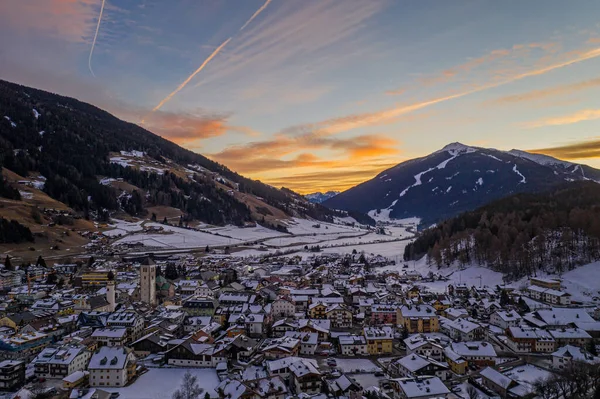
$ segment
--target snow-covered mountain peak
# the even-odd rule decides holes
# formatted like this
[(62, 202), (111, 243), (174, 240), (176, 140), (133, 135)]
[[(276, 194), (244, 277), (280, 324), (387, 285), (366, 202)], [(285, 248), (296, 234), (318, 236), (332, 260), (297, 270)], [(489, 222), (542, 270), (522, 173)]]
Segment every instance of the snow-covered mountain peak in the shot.
[(531, 153), (521, 150), (513, 149), (507, 152), (508, 153), (517, 157), (527, 159), (541, 165), (546, 166), (558, 165), (566, 168), (574, 166), (575, 164), (565, 161), (560, 160), (547, 155)]
[(478, 148), (465, 145), (459, 142), (453, 142), (443, 147), (441, 150), (437, 151), (437, 153), (442, 152), (448, 152), (452, 154), (453, 155), (455, 155), (463, 153), (468, 153), (477, 151), (477, 149)]
[(431, 154), (403, 162), (382, 172), (374, 178), (325, 201), (324, 205), (335, 209), (369, 211), (376, 209), (390, 218), (402, 218), (416, 216), (423, 218), (425, 224), (435, 222), (462, 212), (469, 211), (505, 196), (521, 192), (541, 192), (573, 181), (584, 180), (600, 181), (600, 171), (591, 167), (562, 161), (548, 156), (516, 150), (508, 151), (470, 146), (455, 142)]

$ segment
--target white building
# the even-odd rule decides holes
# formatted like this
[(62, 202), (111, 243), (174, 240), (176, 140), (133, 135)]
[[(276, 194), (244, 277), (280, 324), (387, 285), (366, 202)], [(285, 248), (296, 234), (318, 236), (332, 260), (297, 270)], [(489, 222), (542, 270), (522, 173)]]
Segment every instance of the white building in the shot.
[(106, 327), (121, 327), (127, 330), (127, 342), (133, 342), (141, 337), (144, 329), (144, 318), (132, 310), (126, 310), (124, 311), (114, 312), (107, 317)]
[(81, 371), (85, 370), (91, 357), (91, 353), (84, 346), (72, 345), (67, 345), (58, 347), (48, 347), (43, 350), (38, 355), (33, 361), (34, 366), (34, 370), (36, 377), (51, 378), (63, 378), (71, 374), (76, 371)]
[(444, 319), (441, 320), (441, 330), (454, 340), (469, 341), (479, 340), (483, 338), (484, 332), (484, 328), (480, 325), (464, 318), (458, 318), (454, 320)]
[(522, 318), (519, 314), (514, 311), (507, 311), (501, 310), (503, 311), (497, 311), (493, 313), (490, 317), (490, 324), (491, 324), (505, 330), (510, 327), (515, 327), (521, 325)]
[(293, 302), (287, 299), (283, 298), (279, 298), (272, 303), (272, 315), (274, 318), (278, 318), (293, 317), (296, 311), (296, 307)]
[(349, 356), (368, 356), (367, 345), (366, 340), (364, 336), (343, 335), (338, 337), (340, 347), (340, 351), (342, 355)]
[(527, 288), (528, 295), (533, 299), (552, 304), (565, 305), (571, 305), (571, 295), (565, 292), (550, 288), (544, 288), (536, 285), (532, 285)]
[(88, 368), (89, 373), (89, 383), (91, 387), (121, 387), (126, 385), (129, 379), (133, 377), (136, 365), (136, 359), (132, 352), (124, 347), (102, 347), (95, 353), (91, 357)]
[(393, 396), (394, 399), (419, 399), (448, 398), (450, 394), (450, 391), (438, 377), (428, 377), (424, 378), (400, 378), (390, 380), (393, 390), (394, 395)]
[(594, 356), (589, 353), (582, 350), (581, 348), (569, 345), (567, 345), (560, 348), (552, 354), (552, 366), (557, 369), (562, 369), (567, 367), (574, 361), (589, 363), (600, 363), (600, 357)]
[(300, 354), (305, 355), (314, 355), (318, 346), (318, 333), (304, 332), (288, 331), (285, 333), (285, 337), (290, 337), (300, 340)]

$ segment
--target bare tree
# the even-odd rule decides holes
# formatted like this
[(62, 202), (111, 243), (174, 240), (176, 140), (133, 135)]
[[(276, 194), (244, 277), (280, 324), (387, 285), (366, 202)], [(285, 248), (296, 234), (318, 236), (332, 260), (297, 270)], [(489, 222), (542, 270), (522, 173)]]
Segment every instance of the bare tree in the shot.
[(467, 398), (470, 399), (479, 399), (480, 397), (480, 396), (476, 388), (469, 384), (466, 390)]
[(203, 391), (198, 384), (197, 380), (197, 376), (193, 376), (188, 370), (184, 375), (179, 389), (174, 392), (171, 399), (199, 399)]

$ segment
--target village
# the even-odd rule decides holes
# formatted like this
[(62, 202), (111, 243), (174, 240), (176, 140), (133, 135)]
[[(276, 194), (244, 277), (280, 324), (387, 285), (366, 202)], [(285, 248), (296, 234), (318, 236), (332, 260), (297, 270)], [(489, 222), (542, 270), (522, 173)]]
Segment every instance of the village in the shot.
[(201, 392), (198, 397), (227, 399), (342, 398), (420, 399), (433, 398), (531, 398), (540, 396), (540, 385), (565, 375), (577, 365), (586, 365), (596, 372), (600, 363), (596, 345), (600, 336), (600, 307), (574, 300), (557, 278), (531, 277), (525, 287), (486, 283), (481, 276), (475, 284), (460, 283), (441, 273), (425, 273), (388, 257), (355, 251), (348, 253), (315, 253), (308, 256), (233, 256), (226, 251), (206, 248), (205, 253), (149, 253), (137, 252), (122, 257), (108, 256), (99, 244), (95, 254), (80, 257), (72, 263), (47, 264), (43, 258), (26, 268), (14, 267), (7, 256), (0, 279), (3, 296), (0, 332), (0, 388), (17, 398), (129, 398), (136, 399), (171, 398), (180, 385), (192, 381)]

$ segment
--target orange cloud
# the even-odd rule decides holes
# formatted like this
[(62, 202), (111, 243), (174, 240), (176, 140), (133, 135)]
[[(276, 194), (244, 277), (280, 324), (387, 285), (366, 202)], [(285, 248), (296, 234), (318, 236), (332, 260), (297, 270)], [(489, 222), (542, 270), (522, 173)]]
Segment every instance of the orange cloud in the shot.
[[(179, 113), (159, 111), (149, 115), (146, 120), (144, 127), (153, 132), (169, 140), (181, 145), (187, 144), (201, 140), (221, 136), (229, 132), (238, 133), (249, 136), (254, 136), (260, 134), (249, 127), (241, 126), (233, 126), (228, 123), (229, 115), (206, 112), (201, 110), (197, 114), (187, 113)], [(140, 116), (138, 110), (124, 111), (129, 119), (135, 119)]]
[(397, 89), (395, 90), (391, 90), (385, 91), (385, 94), (390, 95), (400, 95), (406, 92), (406, 89)]
[(76, 42), (86, 42), (85, 38), (90, 36), (94, 29), (99, 4), (98, 0), (2, 0), (0, 4), (0, 22), (20, 33), (28, 33), (34, 31), (42, 32), (47, 35), (53, 35), (58, 36), (65, 40)]
[(535, 90), (514, 95), (510, 95), (486, 102), (486, 104), (509, 104), (542, 99), (553, 96), (564, 95), (591, 88), (598, 86), (600, 86), (600, 78), (593, 79), (571, 84), (560, 85), (546, 89), (539, 90)]
[[(242, 145), (226, 147), (222, 152), (209, 155), (215, 160), (241, 173), (248, 173), (252, 174), (271, 171), (278, 169), (305, 167), (336, 167), (352, 165), (359, 161), (377, 159), (382, 156), (397, 155), (396, 140), (380, 135), (365, 135), (352, 138), (343, 138), (325, 137), (312, 133), (308, 133), (300, 136), (292, 137), (280, 134), (271, 139), (257, 142), (252, 142)], [(310, 152), (318, 150), (328, 150), (333, 152), (332, 159), (322, 159)], [(297, 153), (293, 158), (284, 159)]]
[(600, 157), (600, 139), (595, 139), (562, 146), (532, 150), (531, 152), (544, 154), (559, 158), (568, 160), (575, 159), (583, 159), (596, 158)]
[(600, 109), (588, 109), (576, 112), (572, 114), (559, 117), (546, 118), (524, 124), (525, 127), (532, 128), (536, 128), (548, 126), (555, 126), (572, 124), (580, 122), (585, 121), (600, 119)]
[(288, 175), (271, 179), (260, 179), (270, 184), (277, 187), (284, 186), (290, 188), (299, 193), (306, 194), (317, 191), (328, 191), (330, 190), (343, 191), (359, 184), (374, 177), (383, 171), (396, 165), (396, 163), (383, 163), (374, 165), (356, 165), (360, 167), (352, 169), (336, 170), (328, 169), (314, 173), (309, 173), (292, 175)]
[(199, 140), (223, 135), (228, 131), (227, 120), (227, 116), (221, 115), (198, 115), (179, 113), (174, 113), (161, 111), (152, 114), (147, 118), (145, 127), (167, 139), (179, 144), (183, 144)]

